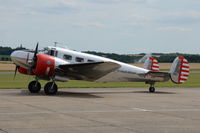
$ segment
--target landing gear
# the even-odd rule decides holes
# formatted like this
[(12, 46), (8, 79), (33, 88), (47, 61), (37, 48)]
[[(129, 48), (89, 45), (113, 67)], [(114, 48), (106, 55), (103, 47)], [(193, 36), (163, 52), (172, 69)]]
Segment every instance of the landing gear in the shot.
[(146, 82), (146, 84), (150, 84), (149, 91), (150, 93), (154, 93), (155, 91), (155, 86), (154, 88), (155, 82)]
[(44, 90), (45, 94), (48, 95), (55, 95), (57, 92), (58, 88), (55, 82), (49, 82), (45, 85)]
[(39, 93), (39, 92), (41, 89), (41, 84), (37, 81), (33, 81), (29, 83), (28, 88), (31, 93)]
[(153, 87), (149, 87), (149, 92), (154, 93), (155, 92), (155, 88)]

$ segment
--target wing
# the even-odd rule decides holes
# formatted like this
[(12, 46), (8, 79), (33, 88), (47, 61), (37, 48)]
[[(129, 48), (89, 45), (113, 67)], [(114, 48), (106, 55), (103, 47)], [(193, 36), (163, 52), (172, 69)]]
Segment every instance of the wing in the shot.
[(71, 79), (79, 80), (83, 80), (94, 81), (102, 77), (111, 72), (116, 70), (121, 67), (120, 65), (115, 63), (109, 62), (96, 62), (94, 63), (89, 63), (77, 64), (73, 64), (59, 65), (55, 72), (59, 75), (66, 76)]

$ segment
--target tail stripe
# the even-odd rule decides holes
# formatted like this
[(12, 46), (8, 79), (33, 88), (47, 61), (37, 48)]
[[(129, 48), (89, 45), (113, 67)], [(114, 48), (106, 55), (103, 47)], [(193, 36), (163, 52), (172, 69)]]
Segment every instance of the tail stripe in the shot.
[(183, 63), (182, 66), (188, 66), (189, 68), (189, 64)]
[(160, 70), (159, 67), (158, 61), (154, 58), (152, 57), (150, 57), (145, 61), (144, 68), (152, 71), (159, 71)]
[(182, 67), (182, 71), (183, 70), (189, 71), (189, 68)]
[(189, 72), (180, 72), (182, 73), (180, 74), (189, 75)]
[(181, 72), (184, 72), (189, 73), (189, 70), (183, 70), (182, 68)]
[(153, 71), (159, 71), (159, 68), (152, 68)]
[(180, 71), (179, 76), (178, 82), (179, 81), (178, 83), (182, 83), (186, 82), (187, 78), (188, 80), (189, 72), (189, 64), (187, 60), (183, 57), (179, 57), (179, 59), (181, 59)]
[(190, 69), (188, 61), (182, 56), (178, 56), (173, 62), (172, 66), (170, 70), (171, 79), (174, 83), (181, 84), (187, 81), (189, 77), (189, 71), (190, 73), (189, 67)]
[(159, 67), (159, 64), (154, 64), (151, 66)]
[(184, 80), (180, 80), (179, 83), (180, 85), (180, 83), (184, 83), (186, 81)]
[(179, 77), (182, 79), (188, 79), (188, 77), (184, 76)]
[(189, 77), (189, 72), (186, 76), (186, 74), (182, 74), (182, 76)]

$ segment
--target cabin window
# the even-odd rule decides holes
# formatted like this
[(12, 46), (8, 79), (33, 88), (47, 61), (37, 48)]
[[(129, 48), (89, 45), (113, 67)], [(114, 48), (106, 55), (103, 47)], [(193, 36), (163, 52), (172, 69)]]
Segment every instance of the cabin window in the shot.
[(84, 62), (84, 59), (80, 57), (76, 57), (76, 62)]
[(53, 56), (57, 57), (58, 55), (58, 51), (55, 51), (55, 55)]
[(88, 59), (89, 60), (87, 61), (92, 63), (96, 61)]
[(63, 55), (63, 58), (66, 60), (72, 60), (72, 56), (70, 55)]

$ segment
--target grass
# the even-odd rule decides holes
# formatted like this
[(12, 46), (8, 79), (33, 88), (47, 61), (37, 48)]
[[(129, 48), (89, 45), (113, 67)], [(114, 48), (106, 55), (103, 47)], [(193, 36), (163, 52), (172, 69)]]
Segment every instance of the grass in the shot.
[[(117, 82), (99, 83), (93, 82), (79, 81), (71, 80), (73, 81), (65, 82), (57, 82), (59, 88), (135, 88), (139, 87), (144, 88), (148, 88), (149, 86), (144, 83), (132, 82)], [(17, 88), (27, 88), (29, 82), (33, 80), (35, 79), (31, 76), (17, 74), (15, 80), (13, 80), (13, 74), (0, 74), (0, 89)], [(190, 77), (187, 83), (179, 85), (172, 83), (171, 81), (162, 83), (156, 83), (156, 87), (167, 88), (167, 87), (172, 88), (179, 88), (183, 87), (190, 88), (196, 88), (200, 87), (200, 83), (199, 81), (200, 77), (200, 73), (192, 73), (191, 72)], [(42, 86), (44, 86), (47, 81), (41, 81)]]

